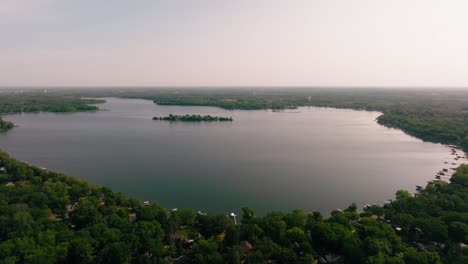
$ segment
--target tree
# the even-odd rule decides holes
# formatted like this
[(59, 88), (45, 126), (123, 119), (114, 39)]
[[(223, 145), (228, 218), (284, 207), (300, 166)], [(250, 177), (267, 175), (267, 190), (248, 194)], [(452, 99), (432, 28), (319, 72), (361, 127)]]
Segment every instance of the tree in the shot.
[(161, 204), (155, 203), (148, 206), (142, 206), (137, 209), (137, 218), (142, 220), (145, 221), (150, 221), (154, 220), (158, 221), (161, 225), (165, 224), (168, 218), (167, 210), (160, 205)]
[(24, 236), (29, 235), (32, 233), (33, 229), (32, 224), (33, 226), (34, 221), (32, 217), (29, 212), (25, 211), (17, 211), (13, 216), (12, 222), (16, 224), (15, 225), (16, 232), (17, 232), (19, 236)]
[(240, 240), (240, 229), (238, 225), (229, 225), (226, 230), (225, 233), (224, 244), (231, 247), (239, 244)]
[(190, 226), (194, 224), (194, 221), (196, 217), (196, 214), (194, 210), (190, 208), (186, 208), (179, 211), (178, 212), (178, 216), (180, 217), (182, 225), (188, 225)]
[(94, 201), (83, 200), (77, 205), (76, 205), (75, 209), (71, 214), (71, 219), (74, 224), (79, 228), (84, 228), (84, 227), (93, 225), (100, 222), (101, 218), (101, 214), (99, 213), (97, 203)]
[(69, 251), (68, 262), (73, 263), (94, 263), (95, 257), (95, 250), (94, 246), (96, 242), (92, 237), (91, 239), (90, 233), (86, 231), (79, 231), (72, 239), (71, 237), (70, 247)]
[(297, 227), (290, 228), (292, 229), (287, 230), (287, 236), (290, 241), (298, 242), (302, 242), (305, 238), (305, 234), (303, 230)]
[(289, 228), (296, 227), (298, 227), (303, 228), (305, 225), (307, 220), (307, 216), (302, 210), (296, 209), (297, 210), (293, 210), (291, 213), (287, 214), (284, 216), (284, 220)]
[(135, 234), (139, 237), (138, 250), (140, 254), (141, 254), (142, 258), (147, 258), (155, 260), (159, 259), (162, 255), (162, 251), (163, 247), (162, 241), (164, 237), (164, 233), (159, 223), (155, 221), (137, 221), (135, 228)]
[(240, 246), (232, 246), (234, 247), (227, 248), (227, 252), (226, 257), (225, 259), (227, 263), (232, 264), (240, 264), (241, 262), (242, 254), (242, 250)]
[(404, 190), (398, 190), (396, 193), (396, 200), (398, 201), (406, 199), (412, 197), (410, 193), (408, 191)]
[(465, 136), (460, 144), (464, 151), (468, 151), (468, 136)]
[(465, 224), (460, 222), (451, 222), (449, 226), (448, 231), (450, 239), (456, 242), (467, 243), (468, 243), (468, 225)]
[(409, 248), (405, 251), (404, 256), (404, 258), (405, 264), (440, 264), (442, 263), (439, 256), (435, 253), (431, 252), (418, 252), (411, 248)]
[(107, 263), (111, 264), (116, 263), (129, 263), (130, 259), (129, 249), (127, 245), (125, 243), (121, 242), (116, 242), (109, 244), (105, 245), (103, 249), (101, 250), (100, 250), (98, 258), (100, 263)]
[(208, 240), (201, 239), (197, 240), (193, 246), (191, 255), (193, 259), (194, 263), (203, 264), (209, 264), (224, 263), (222, 255), (218, 253), (218, 246), (216, 242), (212, 239)]
[(243, 212), (242, 217), (242, 221), (247, 221), (253, 219), (255, 217), (255, 213), (251, 208), (247, 207), (243, 207), (242, 210)]

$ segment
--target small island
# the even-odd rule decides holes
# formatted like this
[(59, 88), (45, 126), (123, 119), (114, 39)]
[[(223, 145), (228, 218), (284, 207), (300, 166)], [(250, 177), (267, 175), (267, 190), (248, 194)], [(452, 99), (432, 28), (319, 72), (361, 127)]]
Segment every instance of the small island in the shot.
[(192, 114), (192, 115), (187, 114), (185, 115), (177, 115), (169, 114), (168, 116), (160, 117), (153, 117), (153, 120), (172, 121), (193, 122), (212, 122), (219, 121), (217, 122), (233, 121), (232, 117), (224, 117), (218, 116), (204, 115), (206, 116)]
[(0, 116), (0, 131), (5, 131), (10, 129), (14, 127), (14, 124), (12, 122), (3, 120)]

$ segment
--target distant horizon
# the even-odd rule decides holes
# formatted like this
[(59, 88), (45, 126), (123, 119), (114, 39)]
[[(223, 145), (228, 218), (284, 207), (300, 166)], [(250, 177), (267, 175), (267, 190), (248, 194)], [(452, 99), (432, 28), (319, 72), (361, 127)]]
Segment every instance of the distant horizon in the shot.
[(150, 88), (159, 89), (216, 89), (258, 89), (256, 88), (262, 89), (269, 88), (276, 89), (274, 88), (297, 89), (458, 89), (456, 90), (468, 89), (468, 86), (272, 86), (274, 85), (267, 86), (263, 86), (259, 85), (255, 86), (225, 86), (221, 85), (203, 86), (163, 86), (159, 85), (147, 86), (125, 85), (119, 86), (120, 85), (94, 86), (72, 86), (74, 85), (66, 86), (59, 86), (39, 85), (37, 86), (0, 86), (0, 89), (50, 89), (98, 89), (112, 89), (125, 88), (140, 89), (138, 88), (147, 89), (152, 89)]

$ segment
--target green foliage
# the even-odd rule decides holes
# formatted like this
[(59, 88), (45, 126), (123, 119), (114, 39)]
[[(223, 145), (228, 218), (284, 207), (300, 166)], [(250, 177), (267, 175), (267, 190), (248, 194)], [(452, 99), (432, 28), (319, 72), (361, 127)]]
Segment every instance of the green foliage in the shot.
[(47, 94), (35, 91), (28, 91), (30, 92), (20, 94), (14, 93), (6, 93), (0, 95), (0, 113), (10, 113), (33, 112), (66, 112), (89, 111), (94, 111), (99, 109), (97, 107), (89, 104), (101, 103), (104, 101), (91, 99), (83, 99), (78, 96), (74, 96), (58, 94)]
[(160, 117), (153, 117), (153, 120), (175, 121), (190, 122), (212, 122), (217, 121), (221, 122), (226, 121), (233, 121), (232, 117), (227, 117), (215, 116), (207, 115), (203, 116), (199, 115), (195, 115), (195, 114), (191, 115), (185, 114), (187, 115), (177, 115), (169, 114), (168, 116)]
[(460, 145), (464, 151), (468, 151), (468, 136), (465, 136), (460, 144)]
[(190, 208), (186, 208), (188, 209), (183, 209), (177, 212), (177, 213), (180, 218), (182, 226), (183, 225), (187, 225), (192, 226), (194, 223), (196, 215), (194, 210)]
[[(36, 91), (29, 91), (26, 93), (4, 93), (0, 94), (0, 114), (12, 113), (35, 112), (54, 112), (59, 113), (85, 111), (94, 111), (98, 110), (98, 107), (90, 104), (95, 104), (105, 102), (101, 100), (89, 99), (84, 99), (79, 96), (74, 96), (58, 94), (48, 94)], [(14, 126), (13, 122), (3, 120), (0, 116), (0, 131), (12, 129)]]
[(0, 131), (2, 130), (6, 130), (10, 129), (14, 127), (14, 124), (11, 122), (3, 120), (0, 116)]
[(191, 255), (194, 262), (194, 263), (205, 264), (209, 264), (224, 263), (222, 255), (218, 252), (218, 245), (216, 241), (212, 239), (209, 240), (201, 239), (194, 244)]

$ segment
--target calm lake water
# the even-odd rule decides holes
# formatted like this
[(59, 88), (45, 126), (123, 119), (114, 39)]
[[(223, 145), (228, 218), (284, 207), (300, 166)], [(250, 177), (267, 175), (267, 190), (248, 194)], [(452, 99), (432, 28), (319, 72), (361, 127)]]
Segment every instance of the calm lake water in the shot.
[[(414, 190), (416, 185), (425, 185), (427, 180), (432, 180), (437, 171), (448, 166), (443, 163), (454, 160), (448, 148), (439, 144), (426, 143), (411, 137), (398, 130), (386, 128), (374, 122), (380, 113), (361, 111), (306, 107), (291, 112), (253, 111), (230, 111), (212, 107), (160, 106), (146, 100), (106, 98), (107, 102), (98, 106), (110, 110), (90, 113), (56, 114), (47, 113), (11, 115), (4, 117), (20, 126), (6, 133), (0, 133), (0, 147), (19, 159), (38, 166), (66, 173), (96, 183), (144, 200), (158, 201), (168, 208), (180, 208), (189, 207), (208, 212), (226, 212), (237, 211), (244, 206), (250, 206), (260, 213), (275, 210), (287, 210), (299, 208), (309, 211), (319, 210), (325, 213), (337, 208), (344, 208), (354, 201), (361, 205), (379, 203), (391, 198), (398, 189)], [(189, 114), (193, 113), (234, 117), (234, 122), (192, 123), (153, 121), (151, 117), (172, 114)]]

